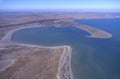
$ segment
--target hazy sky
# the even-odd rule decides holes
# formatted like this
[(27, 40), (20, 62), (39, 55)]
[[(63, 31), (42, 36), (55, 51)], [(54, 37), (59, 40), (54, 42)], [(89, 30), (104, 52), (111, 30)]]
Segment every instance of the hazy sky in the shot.
[(120, 11), (120, 0), (0, 0), (0, 9), (119, 9)]

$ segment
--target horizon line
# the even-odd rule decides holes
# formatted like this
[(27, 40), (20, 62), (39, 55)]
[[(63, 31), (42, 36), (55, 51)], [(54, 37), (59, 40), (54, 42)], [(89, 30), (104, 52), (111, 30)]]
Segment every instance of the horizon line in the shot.
[(9, 11), (7, 12), (12, 11), (67, 11), (65, 12), (69, 11), (73, 11), (84, 12), (120, 12), (120, 9), (0, 9), (0, 12), (4, 12), (5, 10), (5, 12)]

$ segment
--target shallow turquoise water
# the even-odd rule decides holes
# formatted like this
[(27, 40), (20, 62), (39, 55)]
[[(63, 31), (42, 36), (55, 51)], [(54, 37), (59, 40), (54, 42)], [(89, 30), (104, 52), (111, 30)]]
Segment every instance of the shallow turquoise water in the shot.
[(120, 19), (116, 19), (112, 18), (114, 19), (100, 19), (82, 20), (75, 20), (76, 22), (88, 25), (92, 27), (94, 27), (102, 29), (109, 32), (113, 35), (113, 37), (109, 39), (105, 39), (89, 38), (84, 36), (88, 35), (90, 34), (86, 32), (76, 28), (72, 26), (59, 28), (60, 27), (52, 27), (54, 26), (48, 27), (39, 27), (23, 29), (18, 31), (13, 34), (12, 39), (14, 41), (25, 43), (41, 45), (46, 46), (54, 46), (69, 45), (73, 48), (72, 59), (72, 68), (74, 76), (75, 79), (120, 79), (120, 34)]

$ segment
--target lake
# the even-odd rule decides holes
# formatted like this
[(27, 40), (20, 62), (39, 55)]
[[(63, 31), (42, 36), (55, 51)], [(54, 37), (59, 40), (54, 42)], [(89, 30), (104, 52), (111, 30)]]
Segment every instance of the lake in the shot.
[(80, 19), (75, 19), (74, 21), (79, 23), (82, 24), (101, 29), (108, 32), (112, 34), (112, 38), (101, 39), (99, 38), (90, 38), (85, 36), (90, 35), (88, 32), (81, 30), (73, 26), (59, 27), (50, 26), (48, 27), (41, 27), (27, 28), (19, 30), (14, 33), (12, 37), (12, 40), (17, 42), (29, 44), (33, 44), (45, 46), (58, 46), (67, 45), (71, 46), (73, 50), (72, 57), (72, 68), (73, 74), (75, 79), (120, 79), (120, 19), (118, 18), (111, 18), (107, 19), (90, 19), (86, 20)]

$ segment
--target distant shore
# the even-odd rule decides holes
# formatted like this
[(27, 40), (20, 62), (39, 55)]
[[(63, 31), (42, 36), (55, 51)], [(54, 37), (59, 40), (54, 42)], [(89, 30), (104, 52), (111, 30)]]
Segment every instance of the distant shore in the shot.
[(85, 31), (89, 33), (91, 35), (86, 37), (95, 38), (111, 38), (112, 36), (113, 35), (109, 33), (100, 29), (86, 25), (80, 24), (76, 22), (75, 23), (73, 18), (71, 21), (71, 23), (73, 23), (75, 27)]

